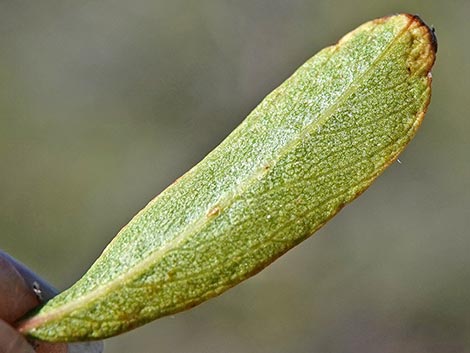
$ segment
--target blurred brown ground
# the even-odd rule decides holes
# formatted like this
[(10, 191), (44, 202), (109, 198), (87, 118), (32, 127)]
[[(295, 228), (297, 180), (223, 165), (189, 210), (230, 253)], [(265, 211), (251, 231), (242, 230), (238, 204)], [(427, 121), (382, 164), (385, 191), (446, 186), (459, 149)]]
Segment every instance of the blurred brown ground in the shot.
[(106, 352), (190, 352), (194, 353), (229, 352), (317, 352), (321, 353), (470, 352), (470, 236), (470, 170), (469, 67), (470, 47), (468, 43), (470, 4), (467, 0), (444, 1), (277, 1), (149, 1), (1, 1), (0, 11), (0, 246), (63, 290), (80, 277), (114, 235), (148, 201), (217, 145), (247, 114), (265, 96), (311, 55), (367, 20), (399, 12), (416, 13), (436, 29), (440, 47), (433, 75), (433, 100), (420, 132), (400, 158), (368, 191), (310, 239), (294, 249), (256, 277), (193, 310), (158, 321), (107, 342)]

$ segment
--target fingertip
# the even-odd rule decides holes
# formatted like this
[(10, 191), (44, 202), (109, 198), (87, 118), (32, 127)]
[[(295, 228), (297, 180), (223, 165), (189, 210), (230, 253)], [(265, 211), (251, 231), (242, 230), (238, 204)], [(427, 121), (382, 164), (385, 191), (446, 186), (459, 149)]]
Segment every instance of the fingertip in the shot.
[(0, 253), (0, 318), (9, 323), (11, 323), (15, 321), (39, 304), (39, 300), (34, 293), (29, 287), (23, 277), (7, 257)]
[(0, 353), (35, 353), (33, 348), (22, 335), (17, 332), (14, 328), (9, 325), (4, 321), (0, 319)]
[(30, 291), (34, 292), (40, 302), (44, 302), (54, 297), (58, 292), (56, 289), (22, 263), (8, 254), (0, 250), (0, 257), (8, 261), (16, 270), (21, 276), (24, 280)]

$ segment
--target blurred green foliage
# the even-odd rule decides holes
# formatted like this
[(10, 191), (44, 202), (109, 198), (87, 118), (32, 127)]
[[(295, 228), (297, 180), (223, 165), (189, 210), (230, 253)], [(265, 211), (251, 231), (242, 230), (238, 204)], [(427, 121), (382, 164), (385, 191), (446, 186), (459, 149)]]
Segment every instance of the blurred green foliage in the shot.
[(468, 236), (470, 188), (468, 94), (470, 87), (468, 39), (470, 4), (467, 0), (362, 2), (317, 0), (269, 1), (148, 1), (65, 1), (49, 0), (30, 2), (20, 0), (0, 2), (0, 246), (62, 289), (75, 282), (122, 226), (154, 196), (203, 157), (233, 129), (261, 99), (308, 58), (366, 20), (398, 12), (416, 13), (436, 29), (439, 45), (433, 85), (433, 100), (420, 132), (401, 157), (402, 164), (394, 164), (362, 197), (346, 208), (321, 231), (249, 281), (191, 311), (157, 321), (138, 330), (107, 341), (107, 352), (341, 352), (470, 352), (470, 240)]

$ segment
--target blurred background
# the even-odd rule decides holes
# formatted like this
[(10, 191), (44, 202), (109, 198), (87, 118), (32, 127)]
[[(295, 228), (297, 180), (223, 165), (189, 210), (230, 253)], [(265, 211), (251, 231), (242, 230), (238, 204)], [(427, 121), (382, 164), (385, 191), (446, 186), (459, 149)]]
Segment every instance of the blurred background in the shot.
[(469, 66), (470, 48), (468, 43), (470, 4), (467, 0), (360, 2), (323, 0), (241, 1), (219, 0), (126, 1), (21, 1), (0, 1), (0, 247), (30, 266), (61, 290), (75, 283), (124, 224), (147, 202), (214, 148), (266, 95), (312, 55), (367, 20), (399, 12), (416, 13), (436, 29), (439, 49), (433, 76), (433, 100), (420, 132), (400, 158), (402, 164), (395, 163), (359, 198), (311, 238), (298, 246), (258, 275), (217, 298), (187, 312), (158, 320), (131, 332), (106, 341), (106, 353), (143, 352), (254, 352), (317, 352), (321, 353), (376, 352), (470, 352), (470, 173)]

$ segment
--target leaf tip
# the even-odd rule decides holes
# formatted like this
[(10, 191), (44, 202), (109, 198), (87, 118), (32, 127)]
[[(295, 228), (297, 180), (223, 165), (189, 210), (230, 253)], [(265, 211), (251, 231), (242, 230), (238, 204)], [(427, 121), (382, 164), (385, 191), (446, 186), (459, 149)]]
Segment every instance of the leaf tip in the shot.
[(419, 15), (407, 14), (404, 15), (407, 16), (411, 22), (416, 23), (418, 27), (422, 28), (424, 30), (423, 32), (427, 37), (431, 45), (432, 51), (434, 54), (437, 53), (438, 48), (438, 44), (437, 37), (435, 33), (435, 30), (433, 26), (429, 27), (421, 18)]
[(430, 73), (435, 61), (437, 49), (437, 39), (434, 30), (425, 24), (423, 20), (419, 16), (415, 15), (405, 14), (409, 21), (408, 30), (410, 37), (411, 50), (407, 62), (407, 67), (410, 75), (420, 75), (427, 76), (430, 80)]

